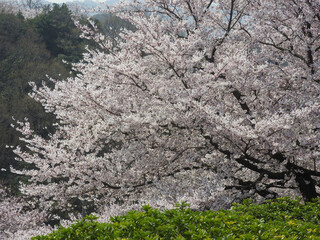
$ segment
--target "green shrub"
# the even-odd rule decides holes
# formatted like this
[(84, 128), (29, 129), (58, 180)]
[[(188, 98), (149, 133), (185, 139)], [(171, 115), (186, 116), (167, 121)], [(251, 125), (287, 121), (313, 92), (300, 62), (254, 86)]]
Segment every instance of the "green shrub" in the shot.
[(320, 201), (315, 201), (304, 205), (300, 203), (300, 199), (292, 200), (288, 198), (269, 201), (265, 204), (257, 205), (252, 204), (250, 201), (246, 201), (242, 204), (234, 204), (231, 210), (209, 211), (204, 212), (194, 211), (186, 207), (186, 204), (179, 204), (175, 209), (162, 211), (153, 208), (149, 206), (143, 206), (143, 211), (132, 211), (123, 216), (119, 216), (112, 218), (110, 223), (99, 223), (95, 221), (97, 217), (91, 215), (85, 218), (85, 221), (79, 221), (67, 228), (62, 227), (55, 231), (45, 236), (38, 236), (31, 239), (36, 240), (80, 240), (84, 239), (93, 240), (124, 239), (150, 240), (163, 239), (248, 239), (320, 239)]

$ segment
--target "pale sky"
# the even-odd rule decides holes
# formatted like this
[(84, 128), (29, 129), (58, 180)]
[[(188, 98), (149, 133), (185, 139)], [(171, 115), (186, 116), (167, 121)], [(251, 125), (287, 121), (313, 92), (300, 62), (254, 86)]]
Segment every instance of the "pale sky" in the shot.
[[(47, 0), (48, 2), (55, 3), (60, 3), (71, 2), (74, 0)], [(101, 0), (92, 0), (96, 2), (101, 2)], [(76, 0), (79, 1), (83, 2), (85, 0)]]
[(57, 3), (62, 3), (70, 1), (71, 0), (47, 0), (48, 2)]

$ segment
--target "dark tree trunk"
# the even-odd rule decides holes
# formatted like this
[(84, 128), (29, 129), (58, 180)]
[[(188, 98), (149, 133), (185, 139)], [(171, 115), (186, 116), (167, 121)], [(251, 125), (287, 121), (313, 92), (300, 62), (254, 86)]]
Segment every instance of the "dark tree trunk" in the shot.
[(295, 173), (295, 179), (298, 185), (299, 189), (304, 201), (306, 202), (310, 202), (313, 199), (318, 197), (318, 195), (316, 191), (315, 182), (312, 178), (310, 174), (306, 173), (296, 172), (295, 170), (294, 175)]

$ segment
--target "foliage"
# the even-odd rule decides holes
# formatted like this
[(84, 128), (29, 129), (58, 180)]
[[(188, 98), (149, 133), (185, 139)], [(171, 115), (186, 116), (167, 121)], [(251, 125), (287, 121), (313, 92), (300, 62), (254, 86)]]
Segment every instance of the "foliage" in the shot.
[(46, 45), (46, 47), (54, 57), (58, 57), (60, 60), (64, 60), (72, 63), (80, 61), (82, 58), (82, 54), (85, 50), (86, 45), (90, 45), (90, 42), (80, 38), (81, 31), (75, 26), (71, 12), (68, 8), (66, 4), (59, 5), (57, 4), (53, 4), (53, 7), (49, 6), (43, 8), (43, 12), (35, 17), (31, 22), (35, 28), (42, 37)]
[(161, 211), (149, 206), (143, 206), (143, 211), (132, 211), (123, 216), (119, 216), (112, 218), (110, 223), (100, 223), (96, 221), (97, 217), (90, 215), (70, 226), (66, 228), (62, 227), (55, 231), (45, 236), (38, 236), (31, 239), (36, 240), (49, 240), (53, 239), (57, 240), (100, 239), (135, 239), (139, 240), (144, 239), (226, 239), (299, 239), (320, 239), (320, 201), (309, 202), (305, 205), (300, 204), (300, 199), (292, 200), (285, 198), (267, 202), (266, 204), (256, 205), (247, 201), (243, 204), (235, 204), (231, 210), (208, 211), (202, 212), (192, 210), (181, 205), (174, 209)]
[(58, 60), (51, 57), (40, 37), (36, 32), (22, 16), (2, 12), (0, 15), (0, 39), (1, 43), (0, 50), (0, 138), (0, 160), (1, 178), (8, 184), (13, 184), (18, 180), (10, 172), (10, 165), (20, 168), (26, 165), (21, 162), (14, 161), (15, 157), (11, 149), (6, 148), (6, 145), (11, 146), (15, 146), (19, 144), (23, 147), (25, 145), (18, 141), (20, 136), (10, 125), (15, 122), (12, 117), (18, 120), (22, 120), (27, 117), (34, 130), (42, 136), (46, 136), (48, 132), (53, 131), (52, 125), (55, 120), (52, 114), (45, 113), (44, 108), (27, 94), (32, 90), (28, 82), (32, 81), (39, 85), (44, 81), (48, 82), (46, 75), (48, 74), (58, 80), (70, 75), (64, 64)]

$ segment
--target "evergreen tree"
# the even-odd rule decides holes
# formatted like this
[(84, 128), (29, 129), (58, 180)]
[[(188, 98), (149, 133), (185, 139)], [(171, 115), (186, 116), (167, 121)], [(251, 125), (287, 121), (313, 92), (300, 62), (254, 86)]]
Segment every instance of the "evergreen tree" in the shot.
[(52, 7), (48, 6), (43, 9), (43, 12), (33, 19), (32, 22), (35, 27), (39, 33), (42, 37), (45, 43), (47, 48), (54, 57), (58, 57), (59, 59), (68, 61), (69, 62), (77, 62), (82, 59), (82, 54), (85, 50), (85, 46), (89, 44), (89, 41), (80, 38), (81, 31), (76, 27), (72, 18), (72, 13), (68, 8), (66, 4), (59, 5), (54, 3)]
[(6, 148), (6, 145), (17, 145), (19, 141), (19, 135), (10, 125), (14, 122), (13, 117), (20, 121), (26, 117), (30, 120), (32, 125), (38, 133), (45, 137), (52, 127), (50, 127), (55, 120), (52, 114), (45, 113), (41, 105), (27, 95), (32, 90), (27, 82), (34, 81), (39, 86), (42, 81), (47, 79), (46, 74), (59, 79), (69, 76), (69, 72), (64, 65), (59, 60), (52, 57), (39, 35), (25, 19), (20, 15), (0, 13), (0, 89), (0, 170), (0, 178), (9, 183), (14, 183), (18, 179), (10, 173), (10, 165), (21, 168), (25, 164), (14, 161), (14, 155), (10, 149)]

